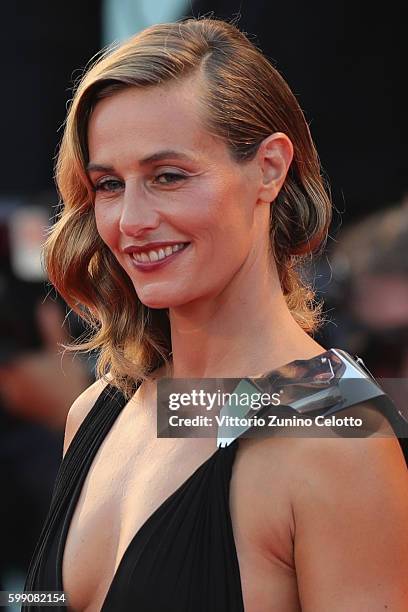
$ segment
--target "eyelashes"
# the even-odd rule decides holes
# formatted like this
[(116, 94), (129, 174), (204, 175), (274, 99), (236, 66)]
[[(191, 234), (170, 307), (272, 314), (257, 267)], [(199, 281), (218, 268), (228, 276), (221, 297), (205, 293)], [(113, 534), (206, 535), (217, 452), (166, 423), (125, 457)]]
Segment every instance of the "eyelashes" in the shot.
[[(187, 179), (187, 176), (185, 175), (174, 173), (169, 172), (165, 172), (155, 177), (157, 184), (165, 185), (174, 183)], [(159, 179), (164, 178), (162, 177), (167, 177), (167, 179), (170, 178), (170, 181), (163, 182), (157, 179)]]
[(113, 187), (111, 186), (113, 185), (120, 185), (120, 188), (124, 184), (120, 181), (112, 179), (105, 179), (100, 181), (94, 185), (94, 191), (96, 192), (100, 191), (105, 192), (114, 192), (118, 190)]
[[(94, 186), (94, 191), (97, 192), (114, 193), (121, 189), (124, 185), (123, 181), (117, 179), (109, 178), (104, 178), (97, 182)], [(186, 175), (176, 173), (166, 172), (158, 175), (152, 180), (153, 184), (165, 186), (174, 184), (182, 181), (188, 178)]]

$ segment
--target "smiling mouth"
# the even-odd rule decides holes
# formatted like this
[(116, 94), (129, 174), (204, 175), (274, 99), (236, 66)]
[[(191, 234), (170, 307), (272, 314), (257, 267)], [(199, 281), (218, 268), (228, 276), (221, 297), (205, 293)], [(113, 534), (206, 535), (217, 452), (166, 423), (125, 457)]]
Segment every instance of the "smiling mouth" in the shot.
[(139, 263), (154, 263), (165, 259), (171, 256), (175, 253), (185, 248), (191, 243), (179, 243), (174, 245), (170, 245), (156, 249), (148, 251), (136, 253), (132, 253), (132, 256), (135, 261)]
[(143, 270), (150, 269), (154, 269), (174, 259), (192, 243), (188, 242), (186, 243), (179, 243), (175, 245), (170, 245), (146, 252), (130, 253), (129, 255), (133, 265), (137, 268)]

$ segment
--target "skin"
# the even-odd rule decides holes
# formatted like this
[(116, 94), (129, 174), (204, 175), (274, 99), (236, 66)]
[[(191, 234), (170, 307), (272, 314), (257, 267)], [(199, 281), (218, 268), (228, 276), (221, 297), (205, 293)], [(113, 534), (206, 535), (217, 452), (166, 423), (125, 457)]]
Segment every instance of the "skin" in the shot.
[[(94, 186), (106, 185), (95, 193), (95, 216), (100, 235), (130, 277), (140, 301), (153, 308), (169, 308), (173, 350), (173, 377), (225, 377), (256, 376), (299, 358), (308, 358), (326, 351), (298, 326), (285, 305), (273, 260), (268, 255), (269, 213), (291, 163), (294, 148), (285, 134), (274, 133), (264, 140), (255, 159), (242, 165), (233, 161), (225, 144), (207, 133), (197, 101), (201, 83), (195, 79), (174, 85), (141, 90), (129, 89), (98, 102), (89, 123), (90, 178)], [(408, 559), (408, 475), (395, 438), (345, 439), (275, 437), (240, 440), (230, 485), (230, 507), (246, 612), (373, 612), (386, 609), (402, 612), (408, 605), (405, 576)], [(64, 555), (64, 585), (72, 596), (73, 610), (98, 611), (131, 537), (158, 506), (215, 450), (207, 439), (158, 439), (155, 432), (155, 383), (142, 384), (104, 440), (86, 481), (74, 516)], [(166, 267), (146, 275), (132, 267), (123, 249), (130, 244), (141, 244), (155, 240), (192, 241), (188, 250)], [(72, 404), (66, 426), (65, 451), (102, 388), (99, 380)], [(188, 161), (169, 157), (144, 165), (139, 161), (168, 148), (185, 154)], [(182, 174), (188, 178), (178, 181), (164, 173)], [(107, 520), (111, 526), (109, 533), (101, 527)]]
[[(277, 132), (265, 139), (255, 160), (244, 164), (233, 161), (224, 142), (211, 136), (204, 127), (197, 99), (201, 83), (189, 80), (178, 85), (146, 90), (130, 89), (99, 102), (90, 121), (88, 138), (90, 163), (113, 167), (114, 172), (89, 172), (93, 184), (110, 178), (114, 181), (95, 193), (95, 215), (99, 233), (130, 277), (140, 300), (153, 308), (169, 308), (172, 340), (174, 377), (238, 376), (267, 371), (272, 366), (287, 362), (301, 353), (307, 357), (325, 350), (300, 328), (289, 312), (282, 294), (275, 266), (268, 253), (270, 204), (276, 197), (285, 179), (293, 154), (293, 146), (286, 135)], [(148, 275), (133, 268), (122, 248), (132, 244), (141, 244), (157, 240), (191, 241), (190, 249), (169, 266)], [(142, 167), (139, 160), (166, 149), (180, 151), (192, 160), (184, 162), (170, 158)], [(166, 172), (188, 175), (186, 179), (177, 181), (161, 176)]]

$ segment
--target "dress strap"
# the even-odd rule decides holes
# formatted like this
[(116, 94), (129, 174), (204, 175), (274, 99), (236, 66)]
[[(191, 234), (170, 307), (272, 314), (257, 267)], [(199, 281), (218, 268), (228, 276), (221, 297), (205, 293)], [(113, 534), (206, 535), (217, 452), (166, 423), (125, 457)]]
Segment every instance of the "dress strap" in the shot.
[[(231, 399), (222, 407), (219, 419), (223, 419), (218, 428), (217, 446), (228, 445), (254, 428), (256, 419), (264, 417), (269, 413), (283, 416), (296, 415), (317, 415), (330, 416), (357, 404), (370, 400), (389, 421), (397, 436), (408, 437), (408, 420), (395, 405), (366, 367), (360, 356), (353, 357), (342, 349), (330, 349), (325, 352), (309, 359), (299, 359), (267, 373), (261, 378), (244, 378), (240, 380), (231, 395)], [(260, 403), (260, 397), (263, 393), (270, 398), (277, 397), (276, 405), (268, 399), (268, 403)]]
[[(80, 485), (81, 479), (85, 478), (89, 467), (103, 440), (127, 402), (123, 394), (115, 387), (108, 384), (99, 396), (78, 429), (60, 465), (54, 485), (50, 507), (30, 563), (23, 591), (28, 591), (43, 590), (45, 584), (48, 590), (62, 590), (62, 580), (57, 569), (59, 565), (55, 561), (55, 555), (50, 552), (58, 550), (57, 556), (61, 554), (59, 543), (64, 539), (63, 533), (66, 526), (65, 517), (70, 504), (75, 495), (76, 488)], [(23, 612), (33, 612), (41, 609), (34, 604), (27, 604), (22, 607)], [(46, 562), (51, 559), (50, 563)]]

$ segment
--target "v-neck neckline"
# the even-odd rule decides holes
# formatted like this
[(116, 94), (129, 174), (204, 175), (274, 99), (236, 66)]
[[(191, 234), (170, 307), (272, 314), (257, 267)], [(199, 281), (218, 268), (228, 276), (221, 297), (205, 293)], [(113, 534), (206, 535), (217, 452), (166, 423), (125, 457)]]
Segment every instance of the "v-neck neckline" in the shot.
[[(123, 554), (111, 581), (108, 590), (106, 594), (100, 611), (103, 612), (105, 607), (109, 602), (109, 597), (112, 590), (128, 555), (137, 542), (142, 536), (144, 532), (161, 512), (164, 506), (177, 497), (194, 478), (211, 463), (217, 460), (220, 452), (232, 452), (232, 447), (235, 451), (238, 445), (238, 437), (232, 443), (227, 446), (220, 446), (203, 462), (178, 486), (176, 490), (171, 493), (149, 516), (144, 522), (131, 539)], [(230, 511), (228, 503), (228, 509), (227, 520), (231, 521)], [(242, 597), (242, 587), (241, 576), (239, 576), (240, 587)], [(238, 558), (234, 538), (234, 549), (236, 557)]]
[[(235, 456), (235, 451), (238, 445), (239, 436), (226, 446), (218, 445), (215, 451), (206, 459), (155, 509), (153, 511), (138, 529), (131, 539), (124, 552), (113, 576), (107, 591), (101, 608), (101, 612), (103, 611), (108, 602), (110, 594), (120, 573), (126, 558), (132, 549), (148, 527), (161, 511), (163, 506), (167, 504), (183, 490), (188, 484), (201, 471), (213, 461), (217, 459), (221, 452), (233, 452), (233, 460)], [(59, 583), (63, 592), (63, 562), (66, 544), (70, 527), (72, 522), (87, 475), (90, 471), (94, 462), (98, 450), (102, 445), (107, 436), (104, 436), (93, 457), (80, 486), (75, 488), (75, 497), (71, 502), (69, 511), (65, 517), (65, 521), (68, 525), (60, 542), (59, 547), (61, 551), (57, 570)], [(74, 436), (64, 457), (64, 461), (68, 460), (69, 455), (72, 451), (74, 447), (73, 443), (77, 437), (81, 434), (86, 421), (89, 422), (93, 415), (96, 403), (82, 423)], [(122, 399), (121, 406), (109, 429), (108, 434), (124, 409), (128, 402), (124, 398), (123, 394), (121, 394)], [(234, 538), (233, 536), (234, 550), (239, 571), (238, 557)], [(109, 393), (108, 387), (115, 391), (109, 383), (104, 389), (102, 393)], [(228, 502), (228, 509), (227, 520), (231, 522), (230, 508)], [(242, 597), (242, 585), (241, 576), (239, 573), (239, 582), (241, 590), (241, 599)]]
[[(101, 612), (103, 612), (105, 607), (109, 602), (109, 597), (121, 571), (126, 558), (137, 542), (151, 523), (157, 516), (165, 505), (180, 493), (196, 475), (213, 461), (217, 459), (220, 454), (233, 452), (232, 461), (233, 463), (241, 435), (239, 435), (228, 444), (224, 446), (218, 445), (215, 451), (203, 462), (155, 509), (138, 529), (131, 539), (124, 552), (113, 576), (101, 607)], [(58, 571), (59, 582), (63, 591), (63, 578), (62, 574), (63, 566), (63, 560), (68, 534), (77, 505), (87, 476), (94, 462), (97, 451), (101, 446), (106, 438), (106, 434), (98, 447), (93, 457), (80, 487), (76, 487), (75, 499), (71, 505), (70, 510), (66, 519), (68, 526), (60, 543), (60, 549), (62, 552), (59, 558)], [(238, 557), (235, 539), (232, 528), (232, 523), (229, 500), (228, 499), (226, 520), (231, 524), (233, 547), (233, 552), (238, 570), (242, 607), (243, 611), (242, 582)], [(82, 422), (71, 443), (64, 458), (66, 459), (73, 447), (73, 443), (75, 439), (81, 432), (85, 423), (91, 419), (91, 415), (96, 407), (96, 404), (91, 410), (86, 419)], [(122, 404), (109, 429), (110, 430), (122, 412), (128, 402), (124, 400), (123, 394), (120, 394), (122, 399), (121, 404)], [(311, 360), (320, 357), (333, 349), (329, 349), (309, 359)], [(270, 373), (278, 370), (291, 364), (296, 360), (293, 361), (269, 372)], [(107, 387), (113, 387), (109, 383), (103, 391), (109, 393)], [(137, 385), (136, 392), (139, 387), (141, 385)], [(113, 391), (117, 391), (115, 387)]]

